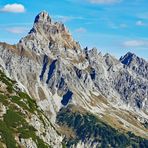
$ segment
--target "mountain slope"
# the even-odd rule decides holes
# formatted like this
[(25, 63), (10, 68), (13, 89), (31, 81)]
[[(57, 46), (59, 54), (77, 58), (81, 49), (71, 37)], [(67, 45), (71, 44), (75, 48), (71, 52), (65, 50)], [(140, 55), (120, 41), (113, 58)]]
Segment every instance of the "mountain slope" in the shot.
[(62, 108), (58, 114), (57, 116), (57, 120), (58, 124), (62, 126), (66, 126), (74, 130), (74, 136), (72, 137), (65, 137), (65, 139), (64, 140), (68, 147), (70, 147), (72, 145), (79, 145), (78, 147), (82, 145), (84, 147), (112, 147), (116, 148), (123, 147), (139, 147), (144, 148), (148, 147), (148, 140), (146, 140), (140, 137), (135, 136), (135, 135), (130, 132), (127, 133), (116, 130), (107, 124), (100, 120), (95, 116), (85, 111), (86, 110), (81, 111), (80, 107), (78, 111), (75, 110), (75, 106), (69, 106), (66, 108)]
[[(68, 127), (64, 127), (64, 131), (61, 127), (62, 123), (57, 125), (58, 120), (57, 116), (60, 112), (60, 108), (67, 108), (71, 103), (75, 109), (81, 108), (93, 116), (95, 116), (105, 123), (109, 126), (121, 132), (128, 132), (130, 131), (136, 135), (148, 139), (148, 131), (147, 126), (148, 120), (148, 80), (147, 75), (148, 71), (147, 66), (148, 62), (130, 53), (128, 53), (119, 60), (109, 54), (103, 55), (94, 48), (88, 51), (88, 48), (82, 49), (78, 42), (74, 41), (67, 28), (62, 23), (54, 22), (52, 21), (47, 12), (40, 12), (35, 19), (33, 27), (26, 37), (22, 38), (17, 45), (10, 45), (6, 43), (0, 43), (0, 69), (5, 72), (5, 74), (16, 81), (21, 91), (25, 92), (34, 99), (38, 106), (42, 109), (44, 114), (57, 129), (65, 135), (67, 134), (74, 135), (74, 131)], [(81, 146), (83, 147), (84, 142), (82, 139)], [(136, 68), (132, 68), (135, 64)], [(95, 146), (93, 142), (91, 144)]]
[(0, 146), (1, 148), (5, 148), (7, 145), (7, 148), (26, 147), (34, 147), (32, 148), (39, 147), (46, 148), (54, 146), (56, 142), (57, 147), (62, 147), (62, 138), (57, 132), (50, 122), (44, 114), (38, 107), (36, 103), (25, 93), (20, 91), (20, 90), (17, 86), (16, 82), (6, 77), (4, 73), (0, 71), (0, 137), (1, 135), (0, 142)]

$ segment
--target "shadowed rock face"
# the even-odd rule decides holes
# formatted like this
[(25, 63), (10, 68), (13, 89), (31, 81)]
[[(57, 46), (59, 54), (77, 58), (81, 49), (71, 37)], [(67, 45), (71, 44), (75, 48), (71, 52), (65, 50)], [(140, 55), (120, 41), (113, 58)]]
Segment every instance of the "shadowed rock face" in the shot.
[(40, 80), (43, 80), (44, 74), (46, 72), (48, 61), (48, 57), (49, 56), (45, 55), (44, 54), (43, 65), (42, 71), (40, 76)]
[(47, 85), (54, 73), (54, 71), (56, 67), (55, 63), (56, 65), (57, 60), (54, 60), (51, 64), (49, 68), (48, 77), (47, 82), (46, 80)]
[[(20, 40), (18, 44), (13, 46), (5, 43), (0, 43), (0, 68), (10, 77), (18, 82), (20, 89), (26, 92), (35, 99), (40, 108), (44, 111), (52, 122), (54, 125), (57, 114), (62, 107), (71, 104), (78, 105), (93, 114), (102, 117), (107, 122), (111, 124), (127, 131), (131, 130), (131, 129), (141, 136), (145, 136), (147, 131), (141, 124), (147, 122), (148, 118), (148, 62), (130, 53), (126, 55), (119, 60), (109, 54), (103, 55), (94, 48), (90, 50), (88, 48), (82, 49), (78, 43), (74, 40), (65, 26), (61, 23), (53, 22), (47, 12), (41, 12), (35, 19), (33, 27), (28, 35)], [(116, 125), (112, 123), (113, 118), (117, 121)], [(127, 115), (132, 119), (128, 121)], [(123, 117), (118, 113), (122, 113)]]
[(135, 55), (134, 54), (129, 52), (130, 53), (128, 53), (123, 57), (120, 58), (121, 63), (122, 63), (128, 66), (129, 65), (130, 65)]
[(73, 94), (69, 89), (63, 97), (61, 103), (65, 106), (68, 104), (72, 97)]

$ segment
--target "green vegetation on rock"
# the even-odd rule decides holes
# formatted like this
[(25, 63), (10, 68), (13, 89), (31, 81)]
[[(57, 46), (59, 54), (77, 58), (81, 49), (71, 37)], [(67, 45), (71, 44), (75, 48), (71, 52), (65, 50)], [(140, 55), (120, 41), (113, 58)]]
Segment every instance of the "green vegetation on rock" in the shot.
[(64, 142), (65, 142), (67, 147), (71, 147), (72, 145), (76, 145), (77, 143), (81, 141), (85, 143), (87, 142), (91, 142), (91, 144), (97, 144), (97, 147), (106, 148), (110, 147), (119, 148), (133, 147), (134, 148), (147, 148), (148, 146), (148, 140), (144, 139), (140, 137), (136, 136), (130, 132), (126, 133), (122, 133), (103, 122), (95, 116), (93, 114), (86, 112), (87, 113), (82, 113), (78, 111), (73, 111), (73, 107), (71, 106), (69, 106), (69, 107), (61, 109), (57, 116), (57, 123), (62, 126), (66, 126), (72, 129), (75, 133), (75, 138), (69, 138), (65, 137)]
[(5, 84), (7, 85), (7, 89), (9, 93), (12, 93), (14, 89), (13, 86), (15, 83), (16, 82), (5, 76), (5, 75), (1, 70), (0, 72), (0, 81), (1, 81)]
[[(0, 90), (0, 103), (5, 106), (6, 110), (6, 112), (0, 120), (0, 136), (1, 136), (0, 140), (0, 144), (4, 143), (7, 147), (8, 148), (15, 148), (20, 147), (15, 138), (16, 135), (19, 135), (19, 138), (23, 138), (26, 139), (31, 138), (36, 144), (38, 148), (47, 148), (51, 146), (47, 146), (47, 145), (40, 137), (36, 135), (36, 129), (27, 122), (26, 119), (27, 118), (25, 114), (21, 112), (21, 109), (31, 115), (32, 114), (36, 115), (36, 112), (43, 124), (45, 125), (44, 121), (42, 117), (43, 114), (42, 113), (38, 108), (36, 102), (25, 93), (17, 90), (14, 85), (15, 83), (15, 81), (13, 81), (7, 77), (5, 75), (1, 70), (0, 73), (0, 82), (6, 86), (6, 90)], [(11, 95), (14, 94), (16, 95)]]
[(8, 126), (7, 128), (7, 124), (3, 121), (0, 120), (0, 134), (2, 137), (0, 140), (2, 142), (6, 144), (7, 148), (16, 148), (16, 141), (14, 139), (13, 132)]

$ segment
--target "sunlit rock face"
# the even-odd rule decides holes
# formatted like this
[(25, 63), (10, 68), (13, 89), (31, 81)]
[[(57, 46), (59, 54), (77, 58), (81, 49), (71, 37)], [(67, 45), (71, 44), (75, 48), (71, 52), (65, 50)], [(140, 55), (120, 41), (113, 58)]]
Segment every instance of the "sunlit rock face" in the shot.
[[(8, 76), (17, 81), (21, 90), (27, 92), (37, 102), (38, 106), (42, 109), (53, 124), (57, 124), (55, 122), (57, 114), (62, 107), (66, 107), (70, 104), (84, 108), (87, 111), (96, 115), (103, 120), (115, 126), (108, 118), (115, 119), (120, 126), (120, 127), (126, 130), (139, 131), (135, 134), (144, 135), (144, 137), (147, 130), (143, 127), (142, 123), (147, 122), (148, 118), (148, 62), (130, 53), (127, 54), (119, 60), (109, 54), (103, 55), (95, 48), (89, 50), (88, 48), (82, 49), (78, 42), (75, 41), (64, 24), (52, 21), (48, 13), (43, 11), (36, 16), (33, 27), (30, 31), (27, 36), (21, 39), (17, 45), (9, 45), (5, 43), (0, 43), (0, 67)], [(127, 120), (127, 115), (134, 120), (134, 122)], [(137, 127), (134, 126), (136, 122)]]

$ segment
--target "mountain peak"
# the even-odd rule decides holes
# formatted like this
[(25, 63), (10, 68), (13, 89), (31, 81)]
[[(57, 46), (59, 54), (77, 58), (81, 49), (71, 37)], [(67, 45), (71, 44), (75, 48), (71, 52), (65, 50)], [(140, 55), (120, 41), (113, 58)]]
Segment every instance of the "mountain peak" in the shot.
[(41, 12), (36, 16), (34, 21), (34, 25), (30, 32), (31, 33), (36, 31), (37, 32), (42, 32), (42, 31), (46, 33), (44, 34), (58, 34), (64, 32), (67, 34), (69, 34), (69, 31), (68, 30), (62, 22), (56, 22), (52, 21), (51, 17), (49, 16), (48, 12), (44, 11)]
[(125, 65), (133, 71), (138, 75), (142, 76), (143, 78), (147, 78), (148, 80), (148, 62), (142, 58), (141, 58), (130, 52), (129, 51), (126, 55), (120, 58), (120, 62)]
[(121, 63), (125, 65), (130, 65), (130, 64), (133, 60), (134, 59), (137, 57), (134, 53), (129, 52), (127, 53), (123, 56), (120, 58)]
[(35, 18), (34, 24), (35, 23), (43, 22), (47, 22), (51, 23), (51, 19), (48, 13), (49, 12), (43, 11), (39, 13)]
[(59, 50), (64, 49), (62, 50), (71, 49), (76, 53), (81, 51), (81, 48), (78, 42), (75, 41), (69, 31), (62, 22), (53, 22), (47, 11), (43, 11), (39, 13), (35, 18), (34, 24), (28, 35), (20, 40), (19, 44), (23, 45), (23, 48), (28, 50), (29, 49), (33, 50), (38, 53), (47, 53), (50, 51), (56, 51), (53, 49)]

